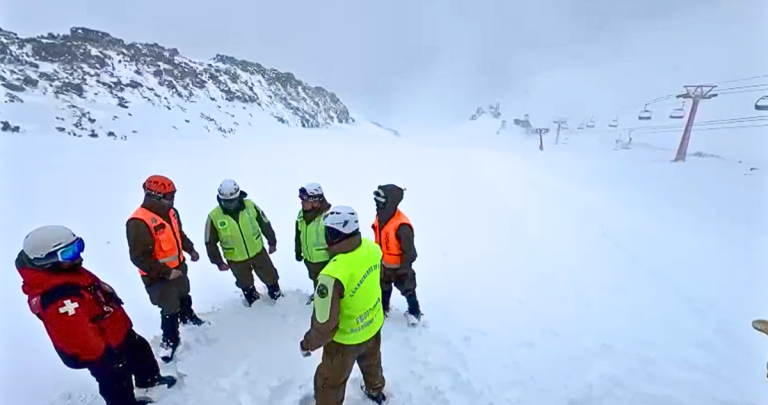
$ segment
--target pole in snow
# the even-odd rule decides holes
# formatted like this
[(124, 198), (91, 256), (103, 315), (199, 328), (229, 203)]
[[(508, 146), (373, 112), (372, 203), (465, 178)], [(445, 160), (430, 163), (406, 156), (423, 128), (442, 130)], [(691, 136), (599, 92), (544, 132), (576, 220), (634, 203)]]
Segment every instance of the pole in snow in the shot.
[(559, 144), (560, 134), (562, 124), (566, 122), (564, 121), (566, 120), (560, 119), (553, 121), (553, 123), (557, 124), (557, 131), (556, 135), (555, 144)]
[(687, 151), (693, 126), (700, 101), (710, 99), (717, 96), (717, 94), (709, 94), (718, 86), (714, 85), (688, 85), (684, 87), (687, 93), (678, 95), (677, 98), (692, 99), (692, 104), (683, 134), (675, 157), (673, 162), (685, 162)]
[(535, 128), (534, 130), (539, 136), (540, 143), (539, 146), (539, 150), (542, 151), (544, 150), (543, 145), (543, 134), (548, 133), (550, 129), (546, 128)]

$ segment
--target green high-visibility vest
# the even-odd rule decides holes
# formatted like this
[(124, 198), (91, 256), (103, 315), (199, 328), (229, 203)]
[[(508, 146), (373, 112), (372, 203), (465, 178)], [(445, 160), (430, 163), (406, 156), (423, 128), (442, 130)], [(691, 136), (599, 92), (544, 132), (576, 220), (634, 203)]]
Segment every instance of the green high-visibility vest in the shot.
[(257, 221), (257, 216), (261, 214), (265, 221), (268, 221), (258, 206), (249, 199), (244, 200), (245, 208), (239, 212), (237, 223), (233, 217), (225, 213), (219, 205), (209, 213), (209, 220), (211, 220), (217, 232), (222, 250), (226, 259), (230, 261), (240, 262), (252, 258), (262, 251), (264, 246), (262, 233)]
[(308, 224), (305, 222), (303, 211), (300, 211), (297, 220), (301, 244), (302, 254), (305, 260), (312, 263), (324, 262), (329, 260), (329, 255), (325, 238), (325, 230), (322, 215), (318, 215), (313, 221)]
[[(380, 266), (382, 255), (381, 248), (368, 238), (362, 238), (362, 244), (356, 249), (350, 252), (336, 255), (322, 271), (318, 279), (318, 285), (315, 298), (316, 308), (323, 305), (323, 298), (329, 299), (332, 292), (332, 283), (337, 280), (342, 283), (344, 290), (344, 296), (340, 302), (340, 309), (339, 326), (333, 338), (335, 342), (347, 345), (356, 345), (368, 341), (380, 330), (384, 322), (384, 316), (382, 304), (382, 292), (380, 284)], [(333, 279), (330, 287), (326, 285), (328, 276)]]

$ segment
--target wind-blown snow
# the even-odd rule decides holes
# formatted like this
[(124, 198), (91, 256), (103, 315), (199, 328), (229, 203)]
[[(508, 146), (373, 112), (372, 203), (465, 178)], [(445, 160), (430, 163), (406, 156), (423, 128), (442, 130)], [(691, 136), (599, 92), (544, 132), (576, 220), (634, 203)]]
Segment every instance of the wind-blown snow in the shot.
[[(158, 344), (159, 310), (150, 304), (137, 273), (128, 258), (124, 223), (142, 199), (141, 184), (148, 174), (161, 173), (173, 178), (179, 190), (176, 200), (182, 223), (204, 258), (189, 265), (195, 309), (214, 324), (198, 329), (183, 328), (177, 368), (186, 375), (182, 384), (163, 397), (159, 404), (293, 404), (309, 391), (319, 355), (302, 359), (297, 345), (308, 327), (312, 308), (303, 304), (311, 288), (304, 266), (293, 259), (293, 226), (299, 207), (297, 188), (309, 182), (321, 182), (331, 204), (351, 205), (358, 211), (366, 238), (375, 215), (372, 190), (391, 181), (408, 189), (401, 207), (415, 224), (418, 259), (415, 266), (425, 319), (423, 327), (409, 330), (400, 314), (405, 308), (404, 299), (394, 292), (394, 315), (386, 321), (383, 333), (383, 365), (391, 404), (566, 404), (765, 405), (765, 350), (768, 340), (749, 328), (750, 320), (765, 316), (765, 254), (757, 254), (768, 244), (763, 171), (727, 160), (690, 158), (684, 165), (667, 163), (673, 156), (645, 150), (622, 150), (572, 133), (566, 145), (554, 145), (551, 133), (541, 153), (534, 139), (514, 134), (496, 136), (497, 122), (480, 120), (441, 136), (442, 142), (399, 137), (367, 123), (312, 131), (275, 126), (252, 137), (217, 138), (204, 136), (135, 138), (125, 142), (38, 134), (4, 134), (0, 139), (6, 208), (0, 252), (7, 265), (0, 278), (1, 390), (13, 404), (100, 404), (95, 383), (86, 371), (66, 370), (54, 352), (41, 324), (28, 310), (12, 262), (27, 231), (50, 222), (67, 225), (86, 239), (85, 265), (117, 288), (139, 333)], [(253, 308), (244, 308), (230, 272), (219, 272), (205, 257), (203, 239), (204, 216), (216, 205), (215, 189), (223, 178), (235, 178), (272, 220), (279, 240), (274, 259), (287, 297), (274, 305), (261, 301)], [(356, 370), (348, 386), (348, 404), (367, 404), (358, 388), (360, 377)]]

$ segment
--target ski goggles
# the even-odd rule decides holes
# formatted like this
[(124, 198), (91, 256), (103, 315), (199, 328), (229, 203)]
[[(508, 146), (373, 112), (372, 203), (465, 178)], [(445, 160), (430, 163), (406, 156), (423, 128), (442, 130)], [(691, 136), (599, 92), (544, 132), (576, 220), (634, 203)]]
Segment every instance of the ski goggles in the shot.
[(378, 189), (373, 192), (374, 198), (374, 200), (378, 203), (384, 204), (386, 201), (386, 197), (384, 193), (381, 189)]
[(55, 263), (65, 263), (74, 262), (80, 259), (85, 247), (83, 238), (78, 237), (77, 239), (69, 244), (47, 254), (41, 258), (35, 258), (31, 260), (35, 265), (44, 266), (48, 266)]

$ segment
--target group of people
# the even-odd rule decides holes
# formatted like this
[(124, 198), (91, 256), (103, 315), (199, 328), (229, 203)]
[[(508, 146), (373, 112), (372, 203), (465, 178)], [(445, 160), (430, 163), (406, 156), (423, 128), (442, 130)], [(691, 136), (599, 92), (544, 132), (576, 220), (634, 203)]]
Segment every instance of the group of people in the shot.
[[(305, 264), (315, 289), (306, 304), (313, 304), (312, 326), (298, 345), (304, 357), (323, 347), (322, 360), (315, 373), (314, 400), (317, 405), (343, 404), (347, 381), (356, 362), (360, 368), (364, 382), (363, 390), (367, 397), (380, 405), (386, 399), (383, 390), (385, 382), (381, 362), (381, 327), (389, 314), (393, 285), (406, 298), (408, 309), (405, 315), (411, 325), (418, 324), (422, 315), (416, 293), (416, 277), (412, 266), (417, 257), (412, 223), (398, 208), (406, 190), (393, 184), (380, 186), (373, 192), (377, 215), (373, 224), (374, 240), (362, 237), (357, 212), (349, 206), (330, 206), (319, 183), (311, 183), (299, 189), (301, 204), (295, 227), (295, 259)], [(26, 236), (16, 261), (30, 309), (43, 323), (56, 351), (66, 366), (76, 369), (88, 369), (99, 385), (99, 392), (108, 405), (133, 405), (150, 403), (152, 399), (135, 397), (134, 388), (171, 387), (177, 382), (174, 377), (161, 375), (150, 344), (136, 332), (115, 290), (82, 266), (85, 241), (65, 226), (48, 225), (33, 230)], [(162, 337), (159, 355), (164, 362), (171, 362), (181, 342), (179, 324), (200, 326), (208, 323), (193, 311), (185, 252), (194, 263), (200, 258), (193, 243), (183, 230), (179, 212), (174, 206), (176, 187), (166, 176), (152, 175), (143, 183), (144, 201), (126, 221), (126, 233), (131, 261), (136, 267), (152, 304), (160, 308)], [(270, 299), (277, 300), (282, 296), (278, 272), (269, 256), (277, 251), (275, 231), (265, 213), (234, 180), (226, 179), (218, 187), (216, 207), (208, 214), (205, 230), (205, 247), (210, 261), (221, 271), (231, 271), (247, 306), (262, 298), (255, 286), (254, 273), (266, 286)]]

